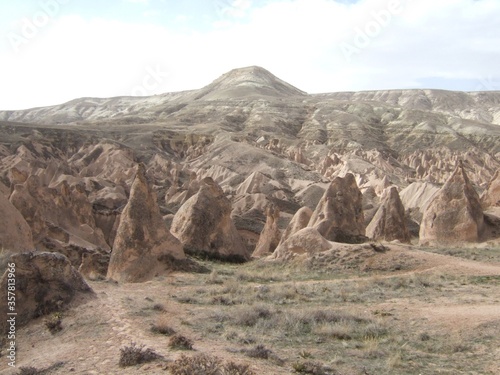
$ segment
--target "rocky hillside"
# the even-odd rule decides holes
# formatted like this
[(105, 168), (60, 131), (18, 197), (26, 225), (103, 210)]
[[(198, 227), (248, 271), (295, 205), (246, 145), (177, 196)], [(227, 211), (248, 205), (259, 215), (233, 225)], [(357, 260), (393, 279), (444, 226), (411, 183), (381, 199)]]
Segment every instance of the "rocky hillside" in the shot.
[(156, 194), (161, 215), (169, 226), (181, 206), (198, 193), (204, 179), (209, 177), (220, 187), (232, 204), (232, 219), (250, 254), (254, 249), (266, 221), (266, 209), (272, 204), (280, 213), (277, 226), (283, 230), (300, 207), (315, 209), (330, 181), (351, 173), (363, 196), (364, 221), (367, 225), (378, 209), (384, 189), (394, 186), (407, 192), (418, 191), (421, 199), (403, 191), (402, 200), (412, 219), (408, 224), (411, 233), (416, 237), (424, 208), (430, 198), (452, 174), (459, 160), (479, 195), (485, 190), (500, 166), (500, 92), (454, 92), (435, 90), (399, 90), (351, 93), (307, 94), (258, 67), (247, 67), (226, 73), (204, 88), (149, 97), (83, 98), (52, 107), (0, 112), (0, 191), (21, 213), (31, 228), (35, 247), (52, 250), (74, 246), (85, 249), (98, 248), (105, 252), (113, 247), (121, 213), (128, 200), (137, 164), (144, 163), (148, 180)]

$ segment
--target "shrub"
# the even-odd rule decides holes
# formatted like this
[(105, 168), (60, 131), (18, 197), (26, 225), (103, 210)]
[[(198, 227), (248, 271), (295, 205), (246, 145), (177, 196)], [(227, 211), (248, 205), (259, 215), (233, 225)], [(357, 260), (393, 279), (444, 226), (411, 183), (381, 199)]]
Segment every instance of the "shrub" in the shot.
[(293, 369), (298, 373), (301, 374), (322, 375), (327, 375), (327, 372), (326, 372), (321, 364), (316, 362), (306, 361), (302, 362), (301, 360), (301, 362), (297, 362), (292, 365)]
[(156, 353), (151, 349), (144, 349), (144, 346), (138, 346), (134, 343), (131, 343), (131, 345), (120, 349), (120, 354), (119, 367), (126, 367), (144, 363), (151, 362), (162, 357)]
[(253, 348), (244, 350), (243, 351), (247, 356), (253, 358), (268, 359), (272, 355), (272, 351), (268, 349), (263, 345), (259, 344)]
[(204, 354), (198, 354), (190, 357), (183, 355), (169, 366), (169, 369), (172, 375), (194, 375), (192, 374), (201, 375), (255, 375), (255, 373), (250, 369), (248, 365), (238, 364), (231, 362), (224, 363), (217, 357)]
[(177, 334), (170, 338), (169, 345), (170, 348), (184, 350), (192, 350), (193, 348), (193, 342), (184, 336)]
[(37, 369), (34, 367), (20, 367), (19, 370), (18, 375), (41, 375), (41, 372)]
[(54, 334), (62, 330), (62, 315), (59, 313), (53, 313), (45, 322), (45, 326), (46, 326), (50, 333)]
[(151, 327), (151, 331), (154, 333), (161, 334), (166, 336), (170, 336), (174, 334), (175, 334), (175, 330), (168, 325), (168, 320), (163, 316), (158, 319), (156, 323)]

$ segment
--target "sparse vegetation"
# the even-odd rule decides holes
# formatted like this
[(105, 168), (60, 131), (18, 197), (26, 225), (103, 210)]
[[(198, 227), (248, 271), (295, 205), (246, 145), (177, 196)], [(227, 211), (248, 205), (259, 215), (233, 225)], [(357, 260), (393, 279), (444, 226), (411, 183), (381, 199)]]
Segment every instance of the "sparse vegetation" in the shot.
[(192, 350), (193, 348), (193, 344), (191, 340), (182, 335), (178, 334), (172, 336), (169, 341), (169, 347), (173, 349), (184, 350)]
[(45, 321), (45, 325), (49, 331), (50, 333), (54, 334), (61, 331), (63, 329), (62, 324), (62, 314), (60, 313), (54, 313), (48, 317)]
[(127, 367), (154, 361), (162, 357), (151, 349), (136, 345), (136, 343), (131, 343), (131, 344), (120, 349), (119, 367)]
[(231, 361), (224, 363), (220, 358), (204, 354), (198, 354), (190, 357), (183, 355), (169, 366), (169, 369), (172, 375), (194, 375), (192, 374), (201, 375), (255, 375), (248, 365), (241, 364), (237, 364)]
[(167, 317), (167, 316), (164, 315), (159, 318), (158, 319), (156, 323), (151, 327), (151, 331), (155, 333), (160, 334), (167, 336), (171, 336), (171, 335), (175, 334), (175, 330), (169, 325), (169, 321)]

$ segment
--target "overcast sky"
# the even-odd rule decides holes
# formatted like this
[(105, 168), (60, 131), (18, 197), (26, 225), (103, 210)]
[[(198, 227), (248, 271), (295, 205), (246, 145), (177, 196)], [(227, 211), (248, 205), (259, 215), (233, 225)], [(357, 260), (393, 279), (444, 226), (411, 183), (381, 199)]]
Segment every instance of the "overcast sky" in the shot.
[(57, 104), (81, 97), (107, 97), (125, 95), (147, 95), (200, 88), (233, 68), (257, 65), (264, 67), (280, 78), (309, 93), (408, 88), (436, 88), (467, 91), (480, 90), (500, 90), (500, 0), (182, 0), (23, 0), (0, 2), (0, 109), (18, 109)]

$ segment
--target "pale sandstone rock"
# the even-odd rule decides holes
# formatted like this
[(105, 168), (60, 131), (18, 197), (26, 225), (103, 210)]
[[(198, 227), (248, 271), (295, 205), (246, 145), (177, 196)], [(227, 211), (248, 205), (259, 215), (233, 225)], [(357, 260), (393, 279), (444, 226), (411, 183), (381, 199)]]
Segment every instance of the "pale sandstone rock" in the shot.
[(333, 180), (315, 209), (308, 225), (317, 229), (320, 234), (330, 241), (350, 243), (357, 243), (365, 241), (365, 232), (364, 219), (362, 207), (362, 195), (352, 174), (348, 173), (344, 178), (337, 177)]
[(278, 225), (278, 221), (280, 216), (280, 212), (279, 208), (273, 205), (269, 205), (266, 210), (266, 223), (263, 230), (260, 235), (259, 240), (252, 255), (252, 256), (256, 258), (269, 255), (275, 250), (278, 245), (280, 241), (281, 235)]
[(234, 261), (247, 261), (250, 256), (231, 218), (231, 204), (218, 184), (210, 178), (203, 178), (199, 192), (185, 202), (175, 215), (171, 227), (172, 233), (182, 242), (185, 251), (192, 254)]
[(298, 210), (295, 214), (285, 230), (280, 240), (280, 245), (284, 242), (290, 237), (307, 226), (312, 216), (313, 212), (310, 208), (306, 206)]
[(318, 231), (317, 229), (311, 227), (307, 227), (290, 236), (289, 238), (279, 245), (273, 254), (272, 258), (283, 260), (289, 260), (301, 255), (311, 256), (317, 253), (329, 250), (332, 246), (330, 242), (325, 239)]
[(497, 171), (491, 180), (488, 184), (485, 191), (481, 197), (481, 203), (484, 208), (493, 207), (500, 207), (500, 170)]
[(160, 214), (155, 195), (148, 182), (145, 175), (145, 168), (143, 164), (138, 164), (136, 176), (132, 185), (129, 200), (121, 215), (120, 221), (113, 247), (107, 275), (108, 278), (125, 282), (144, 282), (164, 273), (169, 269), (169, 262), (173, 259), (185, 259), (181, 244), (169, 231)]
[(406, 243), (410, 243), (410, 235), (406, 225), (405, 210), (400, 198), (396, 187), (392, 187), (385, 190), (382, 196), (382, 202), (371, 222), (366, 229), (366, 235), (373, 240), (391, 241), (396, 240)]
[(479, 199), (478, 195), (468, 178), (466, 174), (462, 163), (460, 162), (451, 176), (438, 193), (433, 197), (424, 213), (420, 229), (420, 243), (426, 245), (441, 245), (460, 244), (464, 242), (477, 242), (480, 238), (484, 230), (484, 216)]

